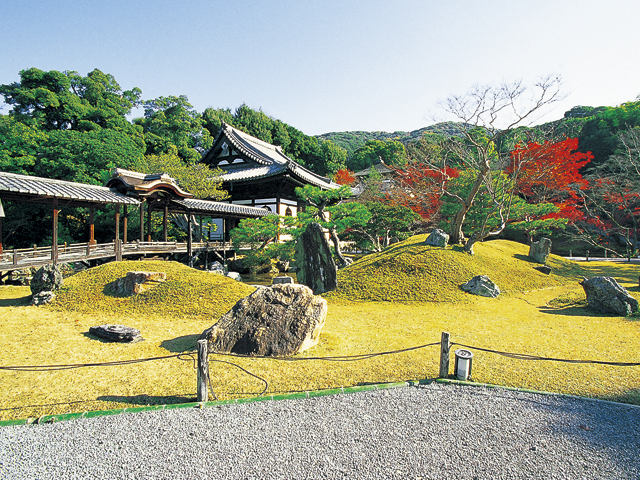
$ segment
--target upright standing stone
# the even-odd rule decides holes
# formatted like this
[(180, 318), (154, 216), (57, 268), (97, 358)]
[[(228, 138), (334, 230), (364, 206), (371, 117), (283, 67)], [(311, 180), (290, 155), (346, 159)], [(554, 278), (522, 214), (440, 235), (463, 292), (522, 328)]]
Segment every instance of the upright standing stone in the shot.
[(298, 283), (306, 285), (312, 289), (314, 294), (319, 294), (333, 290), (337, 287), (337, 268), (332, 256), (329, 244), (324, 234), (322, 227), (317, 223), (311, 223), (305, 230), (296, 243), (296, 249), (295, 256), (297, 268), (297, 277)]
[(52, 292), (60, 289), (63, 283), (63, 278), (62, 273), (58, 265), (48, 264), (38, 269), (32, 278), (30, 285), (31, 292), (35, 295), (41, 292)]
[(530, 247), (529, 253), (529, 257), (538, 263), (545, 264), (548, 257), (550, 255), (552, 244), (551, 240), (547, 238), (542, 238), (537, 242), (533, 242)]

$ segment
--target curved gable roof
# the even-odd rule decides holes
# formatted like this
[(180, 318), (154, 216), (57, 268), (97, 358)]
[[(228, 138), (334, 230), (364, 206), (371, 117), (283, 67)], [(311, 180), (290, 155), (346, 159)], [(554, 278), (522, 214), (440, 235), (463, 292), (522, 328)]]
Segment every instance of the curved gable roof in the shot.
[(223, 141), (227, 141), (232, 148), (261, 166), (245, 166), (232, 169), (228, 168), (221, 177), (223, 182), (251, 180), (273, 176), (288, 172), (302, 181), (324, 189), (332, 189), (340, 187), (331, 180), (332, 179), (318, 175), (299, 164), (284, 154), (281, 147), (273, 145), (256, 138), (225, 123), (213, 146), (203, 159), (204, 162), (221, 145)]

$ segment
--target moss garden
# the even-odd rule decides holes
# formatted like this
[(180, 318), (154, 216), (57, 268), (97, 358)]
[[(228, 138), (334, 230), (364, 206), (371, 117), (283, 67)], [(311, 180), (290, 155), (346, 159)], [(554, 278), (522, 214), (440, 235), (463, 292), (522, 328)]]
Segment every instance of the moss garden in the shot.
[[(391, 246), (382, 252), (364, 257), (339, 273), (339, 289), (324, 295), (330, 307), (319, 345), (300, 355), (314, 357), (373, 353), (438, 342), (442, 331), (450, 332), (452, 342), (482, 348), (557, 358), (640, 362), (640, 318), (610, 316), (589, 311), (579, 282), (583, 276), (610, 275), (639, 299), (638, 266), (626, 263), (577, 263), (555, 256), (550, 256), (551, 276), (534, 270), (525, 245), (500, 240), (477, 244), (475, 256), (469, 256), (455, 246), (442, 249), (423, 245), (424, 234)], [(197, 337), (254, 287), (173, 262), (129, 262), (109, 263), (69, 277), (53, 304), (43, 307), (29, 307), (29, 287), (0, 286), (0, 345), (2, 366), (95, 363), (166, 356), (194, 349)], [(0, 420), (75, 412), (182, 403), (195, 400), (196, 378), (193, 362), (172, 358), (126, 365), (34, 372), (0, 370), (3, 394), (0, 400)], [(285, 362), (271, 359), (211, 357), (210, 371), (212, 387), (220, 400), (257, 396), (264, 384), (225, 361), (234, 363), (269, 381), (268, 395), (379, 383), (432, 379), (438, 376), (439, 347), (433, 347), (353, 362)], [(475, 350), (472, 381), (640, 404), (640, 368), (518, 360)], [(110, 283), (133, 270), (164, 271), (168, 281), (134, 297), (115, 296)], [(123, 324), (140, 329), (145, 341), (133, 344), (105, 343), (88, 334), (89, 326), (107, 323)], [(496, 300), (465, 294), (458, 286), (478, 274), (488, 275), (503, 291)]]

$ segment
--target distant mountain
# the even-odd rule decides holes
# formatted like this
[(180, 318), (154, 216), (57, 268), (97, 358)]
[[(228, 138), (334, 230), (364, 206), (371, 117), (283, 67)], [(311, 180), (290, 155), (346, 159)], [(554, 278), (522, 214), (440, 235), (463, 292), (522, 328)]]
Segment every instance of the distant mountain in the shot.
[(409, 132), (401, 131), (397, 131), (392, 133), (376, 131), (376, 132), (357, 131), (341, 132), (334, 132), (318, 135), (315, 137), (325, 140), (330, 140), (337, 145), (345, 149), (350, 157), (353, 152), (370, 140), (396, 140), (405, 144), (421, 138), (425, 132), (439, 134), (447, 136), (454, 135), (460, 132), (459, 124), (455, 122), (443, 122)]

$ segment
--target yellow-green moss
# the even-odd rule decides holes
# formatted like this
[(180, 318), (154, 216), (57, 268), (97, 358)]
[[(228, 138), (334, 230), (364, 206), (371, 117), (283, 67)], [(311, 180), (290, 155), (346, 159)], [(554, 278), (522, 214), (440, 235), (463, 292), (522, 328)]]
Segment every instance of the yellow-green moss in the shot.
[(460, 247), (450, 246), (445, 249), (424, 245), (425, 235), (418, 235), (386, 249), (382, 252), (366, 256), (348, 268), (340, 271), (338, 277), (338, 290), (327, 294), (327, 298), (344, 299), (359, 301), (398, 301), (403, 302), (426, 301), (463, 302), (470, 298), (459, 286), (477, 275), (488, 275), (504, 293), (528, 291), (557, 286), (576, 281), (584, 271), (575, 263), (554, 255), (550, 257), (547, 263), (554, 271), (550, 276), (533, 270), (538, 264), (528, 259), (528, 246), (509, 241), (499, 240), (477, 244), (473, 256), (466, 254)]
[[(128, 261), (110, 263), (84, 271), (65, 280), (65, 283), (50, 308), (58, 310), (90, 313), (132, 315), (161, 314), (168, 317), (177, 316), (185, 316), (203, 318), (218, 318), (228, 311), (237, 301), (253, 292), (254, 288), (223, 276), (190, 268), (176, 262), (154, 261)], [(152, 289), (130, 297), (115, 296), (110, 285), (114, 281), (125, 276), (128, 271), (151, 271), (166, 272), (167, 280)]]

